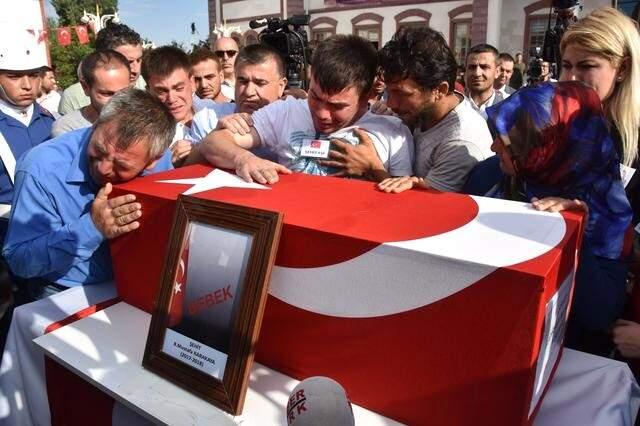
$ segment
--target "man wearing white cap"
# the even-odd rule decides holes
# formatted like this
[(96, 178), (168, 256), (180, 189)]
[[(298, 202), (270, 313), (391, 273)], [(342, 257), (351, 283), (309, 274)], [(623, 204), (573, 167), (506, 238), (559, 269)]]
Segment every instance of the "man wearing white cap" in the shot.
[[(0, 29), (0, 235), (0, 245), (4, 240), (6, 235), (14, 190), (14, 177), (17, 159), (31, 148), (48, 139), (54, 119), (52, 115), (35, 102), (40, 89), (42, 69), (46, 64), (35, 35), (25, 29), (11, 29), (3, 25)], [(8, 269), (0, 255), (0, 350), (2, 349), (11, 316), (11, 309), (7, 310), (10, 302), (11, 281)]]
[(54, 117), (35, 102), (39, 92), (41, 81), (40, 73), (46, 63), (35, 35), (25, 29), (10, 30), (3, 27), (0, 37), (0, 195), (0, 242), (4, 240), (13, 192), (16, 160), (25, 152), (49, 138)]

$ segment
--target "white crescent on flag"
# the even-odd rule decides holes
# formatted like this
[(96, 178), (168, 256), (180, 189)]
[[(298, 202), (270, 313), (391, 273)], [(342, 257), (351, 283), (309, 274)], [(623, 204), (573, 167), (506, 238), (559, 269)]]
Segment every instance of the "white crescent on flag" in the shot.
[(470, 286), (497, 269), (531, 260), (552, 250), (565, 236), (566, 228), (565, 221), (559, 213), (536, 212), (528, 203), (519, 203), (482, 197), (472, 197), (478, 205), (478, 214), (472, 221), (454, 230), (439, 235), (408, 241), (400, 241), (383, 244), (366, 253), (342, 263), (316, 268), (294, 268), (275, 266), (271, 277), (270, 294), (286, 303), (308, 311), (330, 316), (350, 318), (365, 318), (395, 314), (418, 308), (441, 300)]

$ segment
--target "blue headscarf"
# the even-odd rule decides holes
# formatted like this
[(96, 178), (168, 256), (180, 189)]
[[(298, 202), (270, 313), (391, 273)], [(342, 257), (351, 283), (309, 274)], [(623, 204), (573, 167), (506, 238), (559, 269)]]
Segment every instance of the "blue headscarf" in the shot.
[(592, 89), (579, 82), (545, 83), (544, 84), (519, 90), (501, 103), (487, 109), (488, 123), (494, 137), (499, 137), (511, 151), (518, 180), (527, 200), (552, 196), (585, 201), (589, 208), (589, 217), (585, 232), (585, 241), (589, 243), (595, 255), (612, 259), (619, 258), (622, 250), (624, 235), (631, 221), (632, 212), (621, 181), (619, 160), (597, 93)]

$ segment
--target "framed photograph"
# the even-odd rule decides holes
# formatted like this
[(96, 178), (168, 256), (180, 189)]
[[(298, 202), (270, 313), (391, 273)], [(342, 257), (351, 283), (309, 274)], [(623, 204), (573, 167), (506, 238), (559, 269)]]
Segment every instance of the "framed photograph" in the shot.
[(149, 331), (143, 361), (143, 366), (234, 415), (241, 414), (258, 336), (266, 301), (271, 270), (275, 260), (282, 222), (282, 214), (181, 195), (177, 203), (167, 256)]

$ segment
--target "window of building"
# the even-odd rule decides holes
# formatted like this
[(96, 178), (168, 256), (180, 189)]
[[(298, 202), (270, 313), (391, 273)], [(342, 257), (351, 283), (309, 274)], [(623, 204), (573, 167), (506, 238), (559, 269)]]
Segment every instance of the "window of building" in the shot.
[(372, 42), (377, 49), (381, 48), (382, 32), (382, 22), (384, 18), (380, 15), (372, 13), (364, 13), (355, 17), (351, 20), (354, 34), (364, 38)]
[(243, 46), (246, 46), (259, 43), (259, 36), (257, 32), (253, 30), (247, 30), (243, 35)]
[(313, 48), (320, 42), (336, 34), (337, 20), (327, 17), (320, 17), (311, 21), (309, 25), (310, 33), (310, 41)]
[(402, 28), (423, 28), (428, 27), (428, 23), (425, 21), (415, 21), (411, 22), (402, 22), (398, 23), (397, 28), (398, 30)]
[(473, 6), (468, 4), (451, 9), (448, 13), (450, 21), (449, 34), (449, 45), (453, 52), (457, 62), (460, 65), (465, 65), (466, 57), (471, 45), (472, 29), (472, 10)]
[(467, 53), (471, 45), (471, 20), (459, 20), (452, 23), (453, 28), (452, 33), (453, 38), (452, 43), (453, 52), (456, 59), (457, 63), (463, 65), (466, 59)]
[(427, 11), (420, 9), (409, 9), (394, 16), (396, 23), (396, 31), (402, 28), (424, 28), (429, 26), (429, 22), (431, 17), (431, 13)]
[[(552, 0), (538, 0), (524, 7), (525, 17), (524, 43), (523, 48), (524, 61), (528, 62), (532, 55), (536, 54), (536, 48), (542, 49), (544, 41), (544, 35), (548, 25), (549, 19), (549, 14), (552, 4)], [(550, 16), (552, 26), (556, 19), (555, 13)]]
[(529, 36), (527, 41), (527, 55), (530, 57), (536, 54), (536, 49), (539, 48), (541, 54), (544, 41), (544, 37), (548, 24), (548, 17), (533, 17), (528, 20), (529, 29), (528, 34)]
[(315, 30), (312, 30), (312, 45), (316, 45), (326, 39), (334, 35), (334, 31), (331, 29), (319, 29)]
[(356, 29), (356, 35), (361, 37), (372, 42), (377, 49), (379, 48), (381, 36), (381, 31), (379, 26), (363, 26)]

